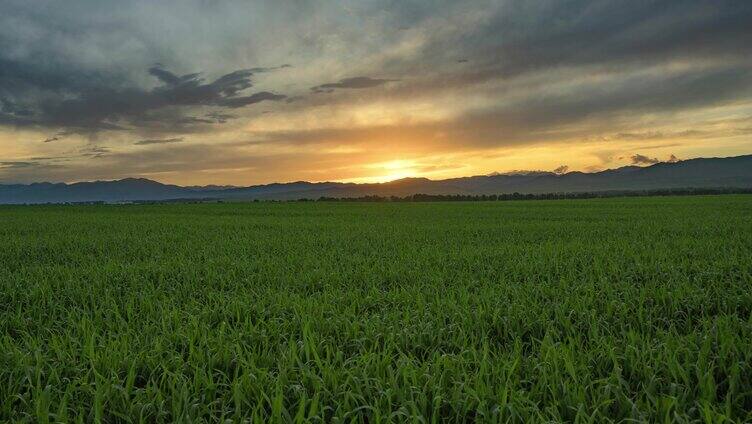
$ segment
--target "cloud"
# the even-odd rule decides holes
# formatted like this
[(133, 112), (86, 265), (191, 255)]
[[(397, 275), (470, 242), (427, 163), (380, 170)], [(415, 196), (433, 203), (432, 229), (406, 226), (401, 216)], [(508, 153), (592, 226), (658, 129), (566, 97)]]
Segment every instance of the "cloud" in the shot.
[(148, 139), (140, 140), (134, 143), (136, 145), (142, 145), (165, 144), (182, 142), (184, 138), (169, 138), (167, 139)]
[(168, 85), (174, 86), (191, 79), (196, 78), (199, 74), (191, 74), (181, 77), (178, 76), (169, 71), (162, 69), (162, 64), (157, 64), (148, 70), (149, 74), (157, 78), (165, 84)]
[(752, 5), (746, 2), (722, 1), (712, 3), (675, 0), (664, 1), (659, 5), (637, 2), (575, 0), (565, 2), (501, 3), (483, 8), (486, 15), (472, 19), (473, 28), (459, 26), (453, 30), (439, 28), (442, 20), (436, 20), (433, 37), (427, 39), (418, 53), (423, 61), (432, 64), (458, 56), (478, 58), (477, 65), (486, 78), (509, 78), (550, 69), (590, 66), (594, 64), (618, 66), (646, 64), (676, 60), (687, 61), (696, 58), (725, 60), (750, 51), (749, 21), (752, 17)]
[(558, 174), (564, 174), (568, 172), (569, 168), (569, 166), (565, 165), (561, 165), (553, 170), (553, 173)]
[(237, 116), (235, 115), (224, 113), (213, 112), (208, 114), (207, 113), (206, 117), (214, 122), (222, 124), (223, 123), (225, 123), (230, 120), (237, 118)]
[(38, 164), (37, 162), (23, 161), (4, 161), (0, 163), (0, 168), (5, 169), (27, 168), (36, 166)]
[(660, 160), (656, 158), (650, 158), (650, 157), (639, 154), (634, 154), (631, 158), (632, 164), (639, 165), (644, 164), (649, 165), (656, 164), (660, 162)]
[(110, 149), (106, 147), (98, 146), (95, 146), (86, 148), (78, 150), (81, 157), (90, 158), (100, 158), (110, 153)]
[(279, 66), (271, 67), (262, 67), (250, 68), (250, 71), (254, 73), (263, 73), (268, 72), (275, 71), (287, 68), (292, 68), (293, 66), (289, 64), (284, 64)]
[(682, 161), (676, 155), (672, 154), (670, 156), (666, 161), (662, 161), (657, 158), (653, 158), (643, 155), (639, 154), (635, 154), (630, 157), (632, 164), (639, 165), (643, 164), (650, 165), (664, 162), (665, 163), (676, 163)]
[(664, 132), (662, 131), (634, 132), (628, 133), (619, 133), (609, 138), (616, 140), (634, 141), (645, 140), (657, 140), (683, 138), (702, 138), (712, 134), (698, 130), (683, 130), (681, 131)]
[(376, 87), (397, 80), (389, 79), (378, 79), (361, 76), (359, 77), (355, 77), (343, 79), (335, 83), (328, 83), (312, 87), (311, 90), (316, 93), (330, 93), (337, 89), (362, 89)]
[(216, 105), (232, 108), (238, 108), (265, 101), (277, 101), (286, 99), (286, 95), (280, 95), (269, 92), (259, 92), (249, 96), (233, 97), (227, 97), (218, 101)]
[[(207, 83), (199, 73), (178, 75), (157, 65), (148, 69), (148, 73), (159, 81), (159, 85), (152, 89), (145, 89), (135, 86), (118, 87), (117, 83), (101, 86), (94, 85), (81, 87), (74, 85), (69, 86), (62, 92), (44, 90), (44, 84), (35, 85), (37, 79), (14, 75), (30, 90), (29, 94), (0, 82), (0, 94), (7, 92), (19, 97), (28, 94), (27, 106), (21, 110), (14, 101), (3, 99), (0, 121), (20, 126), (56, 127), (80, 131), (118, 130), (148, 128), (185, 129), (191, 125), (217, 123), (226, 123), (227, 119), (211, 119), (197, 118), (184, 113), (201, 108), (215, 108), (209, 115), (226, 116), (222, 109), (235, 109), (261, 102), (284, 100), (286, 96), (266, 91), (245, 95), (241, 94), (253, 86), (254, 69), (242, 69), (227, 73)], [(260, 72), (267, 72), (277, 68), (264, 68)], [(25, 64), (16, 64), (20, 69)]]
[(42, 140), (42, 143), (48, 143), (61, 140), (65, 138), (66, 136), (70, 135), (70, 133), (66, 131), (60, 131), (55, 134), (55, 135)]

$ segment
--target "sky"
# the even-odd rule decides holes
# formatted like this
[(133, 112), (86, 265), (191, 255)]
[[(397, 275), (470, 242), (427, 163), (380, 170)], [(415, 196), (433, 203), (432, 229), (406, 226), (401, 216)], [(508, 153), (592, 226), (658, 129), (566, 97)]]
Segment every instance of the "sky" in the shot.
[(236, 0), (67, 0), (3, 0), (0, 4), (0, 183), (65, 182), (141, 177), (178, 185), (243, 185), (304, 180), (378, 182), (407, 177), (443, 178), (527, 170), (590, 171), (699, 157), (719, 157), (752, 154), (752, 1), (470, 0)]

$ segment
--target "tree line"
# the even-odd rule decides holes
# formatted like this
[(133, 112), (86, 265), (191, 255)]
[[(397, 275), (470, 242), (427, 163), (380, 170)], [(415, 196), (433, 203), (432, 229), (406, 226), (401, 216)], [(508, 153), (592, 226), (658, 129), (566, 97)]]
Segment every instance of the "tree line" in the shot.
[(531, 193), (513, 193), (473, 195), (465, 194), (415, 194), (404, 196), (389, 196), (369, 195), (357, 197), (332, 197), (322, 196), (316, 199), (299, 199), (296, 201), (345, 202), (421, 202), (444, 201), (503, 201), (526, 200), (548, 200), (626, 197), (671, 196), (703, 195), (740, 194), (752, 194), (752, 188), (682, 188), (678, 189), (623, 190), (580, 192), (542, 193), (537, 194)]

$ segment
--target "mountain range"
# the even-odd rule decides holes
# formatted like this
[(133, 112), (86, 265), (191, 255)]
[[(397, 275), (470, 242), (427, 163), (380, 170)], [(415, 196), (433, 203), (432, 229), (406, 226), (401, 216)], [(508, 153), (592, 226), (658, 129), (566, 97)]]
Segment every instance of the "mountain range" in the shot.
[(449, 195), (472, 195), (516, 193), (531, 194), (658, 190), (663, 189), (730, 188), (752, 188), (752, 155), (723, 158), (699, 158), (670, 163), (659, 163), (644, 167), (629, 166), (592, 173), (572, 172), (561, 174), (550, 172), (521, 172), (432, 180), (425, 178), (407, 178), (384, 183), (296, 182), (237, 187), (229, 186), (193, 186), (187, 187), (164, 184), (144, 178), (129, 178), (121, 180), (63, 183), (0, 184), (0, 204), (15, 204), (93, 202), (160, 201), (185, 199), (276, 200), (317, 199), (321, 197), (346, 198), (369, 196), (406, 196), (414, 194)]

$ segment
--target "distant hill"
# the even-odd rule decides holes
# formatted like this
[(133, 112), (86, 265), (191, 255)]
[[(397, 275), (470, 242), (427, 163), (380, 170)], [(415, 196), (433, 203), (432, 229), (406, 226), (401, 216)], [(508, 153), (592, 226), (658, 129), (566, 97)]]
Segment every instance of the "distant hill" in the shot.
[(149, 201), (188, 199), (282, 200), (315, 199), (322, 197), (405, 196), (416, 194), (449, 195), (455, 194), (470, 195), (521, 193), (527, 194), (654, 190), (661, 189), (714, 188), (752, 188), (752, 155), (724, 158), (700, 158), (671, 163), (660, 163), (645, 167), (629, 166), (595, 173), (572, 172), (561, 174), (542, 172), (524, 172), (434, 180), (423, 178), (407, 178), (385, 183), (363, 184), (328, 182), (313, 183), (303, 181), (287, 183), (278, 183), (245, 187), (221, 186), (184, 187), (164, 184), (143, 178), (131, 178), (113, 181), (100, 181), (73, 183), (43, 183), (0, 185), (0, 204)]

